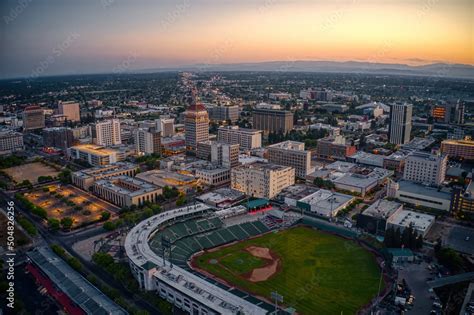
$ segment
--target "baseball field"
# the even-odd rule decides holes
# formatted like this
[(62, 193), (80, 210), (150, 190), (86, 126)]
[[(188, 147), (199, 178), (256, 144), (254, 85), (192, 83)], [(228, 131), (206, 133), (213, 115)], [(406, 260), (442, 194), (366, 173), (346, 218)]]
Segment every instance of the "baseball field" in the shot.
[(192, 264), (195, 268), (222, 280), (228, 284), (271, 301), (271, 292), (275, 291), (283, 296), (283, 306), (295, 308), (299, 314), (353, 314), (370, 302), (377, 295), (380, 279), (380, 269), (373, 254), (352, 241), (306, 227), (298, 227), (268, 234), (228, 246), (212, 249), (194, 257)]

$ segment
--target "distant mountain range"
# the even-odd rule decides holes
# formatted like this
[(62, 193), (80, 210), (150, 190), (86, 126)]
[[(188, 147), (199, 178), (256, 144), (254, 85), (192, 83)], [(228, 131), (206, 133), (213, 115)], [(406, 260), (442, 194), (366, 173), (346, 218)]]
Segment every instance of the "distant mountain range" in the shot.
[(172, 70), (177, 71), (258, 71), (301, 72), (316, 72), (339, 73), (385, 74), (400, 75), (416, 75), (443, 78), (461, 78), (474, 79), (474, 66), (463, 64), (456, 64), (436, 63), (418, 66), (413, 66), (405, 64), (387, 63), (377, 63), (350, 61), (345, 62), (329, 61), (270, 61), (268, 62), (242, 63), (228, 64), (199, 64), (169, 68), (152, 69), (139, 71), (138, 72), (168, 71)]

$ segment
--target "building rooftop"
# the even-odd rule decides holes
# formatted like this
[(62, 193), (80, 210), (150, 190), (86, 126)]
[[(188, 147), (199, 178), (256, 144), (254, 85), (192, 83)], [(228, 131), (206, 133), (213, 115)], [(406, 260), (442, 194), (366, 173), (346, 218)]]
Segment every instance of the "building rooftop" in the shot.
[(334, 162), (325, 166), (325, 169), (337, 171), (345, 173), (349, 172), (355, 168), (356, 166), (356, 164), (348, 162), (341, 161), (338, 161)]
[(426, 186), (409, 181), (403, 180), (398, 182), (399, 186), (399, 190), (419, 195), (422, 195), (426, 197), (430, 197), (434, 198), (447, 200), (451, 200), (451, 193), (445, 190)]
[(64, 260), (59, 257), (47, 247), (37, 247), (31, 251), (27, 252), (27, 255), (55, 285), (78, 305), (82, 309), (88, 314), (128, 314), (127, 312), (111, 300), (77, 272), (70, 267)]
[(287, 198), (297, 200), (299, 200), (314, 193), (320, 189), (317, 188), (312, 186), (302, 185), (294, 185), (287, 187), (280, 192), (278, 196), (278, 197), (282, 199)]
[(226, 130), (233, 130), (241, 132), (250, 133), (261, 133), (262, 131), (257, 129), (245, 128), (240, 127), (238, 126), (232, 125), (230, 126), (220, 126), (219, 129)]
[(196, 199), (205, 203), (218, 204), (225, 204), (229, 206), (242, 199), (246, 196), (242, 192), (229, 188), (221, 188), (197, 197)]
[(117, 152), (116, 150), (97, 145), (91, 144), (79, 144), (81, 145), (72, 146), (71, 149), (74, 149), (79, 150), (86, 153), (96, 155), (107, 156), (111, 154), (115, 154)]
[(444, 154), (437, 155), (426, 152), (416, 151), (412, 153), (406, 158), (411, 159), (413, 159), (429, 161), (436, 161), (444, 159), (448, 155)]
[(132, 170), (136, 169), (139, 167), (133, 163), (125, 162), (118, 162), (113, 164), (94, 167), (74, 172), (74, 176), (81, 178), (87, 178), (97, 176), (97, 175), (106, 176), (110, 174), (113, 174), (119, 171)]
[(266, 163), (259, 161), (257, 161), (257, 162), (243, 166), (244, 165), (234, 168), (247, 168), (261, 170), (272, 170), (270, 171), (284, 170), (290, 168), (292, 168), (291, 167), (274, 164), (270, 163)]
[(364, 164), (376, 166), (383, 166), (383, 162), (386, 156), (369, 153), (363, 151), (359, 151), (349, 157), (355, 160), (359, 163)]
[(366, 209), (363, 213), (364, 215), (379, 218), (387, 219), (392, 215), (399, 209), (403, 207), (400, 203), (384, 199), (380, 199), (376, 201)]
[(450, 139), (446, 140), (443, 140), (442, 143), (443, 144), (463, 145), (464, 146), (474, 146), (474, 141), (472, 140), (461, 140)]
[(422, 150), (428, 147), (435, 142), (435, 139), (431, 138), (425, 138), (415, 137), (408, 143), (401, 146), (403, 148), (401, 149), (416, 150)]
[(389, 218), (387, 222), (391, 224), (407, 227), (411, 226), (415, 229), (423, 232), (423, 233), (427, 231), (435, 220), (435, 216), (427, 214), (420, 213), (408, 210), (402, 210), (395, 213)]
[(355, 198), (352, 196), (323, 189), (319, 189), (318, 191), (299, 200), (299, 202), (305, 203), (317, 206), (317, 212), (326, 216), (330, 216), (334, 210), (339, 208)]
[(286, 150), (299, 151), (304, 151), (305, 146), (303, 142), (300, 142), (288, 140), (289, 141), (286, 141), (278, 143), (268, 146), (269, 148), (273, 148)]
[(160, 187), (168, 186), (173, 187), (189, 185), (194, 185), (197, 179), (194, 176), (182, 174), (174, 171), (162, 170), (150, 170), (150, 171), (139, 173), (135, 177), (154, 184)]
[(100, 186), (121, 194), (126, 194), (132, 197), (138, 196), (142, 194), (152, 192), (159, 189), (160, 187), (140, 179), (122, 175), (120, 176), (116, 176), (105, 179), (98, 180), (94, 185)]

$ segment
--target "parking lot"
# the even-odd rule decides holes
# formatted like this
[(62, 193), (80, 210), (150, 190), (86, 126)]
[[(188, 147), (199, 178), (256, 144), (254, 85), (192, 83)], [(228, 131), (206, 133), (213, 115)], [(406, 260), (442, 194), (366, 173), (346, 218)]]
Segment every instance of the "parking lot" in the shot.
[(474, 255), (474, 229), (465, 227), (456, 226), (455, 228), (451, 228), (445, 240), (445, 245), (454, 249), (461, 252), (469, 254)]
[(432, 304), (433, 302), (431, 298), (432, 294), (428, 291), (429, 289), (427, 282), (427, 278), (433, 277), (428, 269), (428, 263), (423, 262), (419, 264), (413, 263), (407, 263), (403, 265), (399, 271), (398, 281), (400, 282), (404, 278), (415, 297), (415, 302), (412, 308), (408, 310), (407, 314), (429, 314), (432, 308)]
[(97, 221), (101, 219), (101, 213), (105, 211), (110, 212), (112, 216), (120, 209), (90, 194), (70, 185), (61, 185), (49, 185), (30, 193), (26, 193), (25, 197), (36, 205), (41, 207), (47, 211), (48, 218), (54, 218), (60, 220), (65, 217), (71, 217), (73, 220), (73, 227), (77, 227), (81, 225)]

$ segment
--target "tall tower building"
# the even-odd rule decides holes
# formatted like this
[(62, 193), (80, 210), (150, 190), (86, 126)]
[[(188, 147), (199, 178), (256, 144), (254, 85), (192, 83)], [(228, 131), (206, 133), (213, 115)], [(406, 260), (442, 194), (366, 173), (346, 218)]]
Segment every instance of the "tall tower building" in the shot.
[(393, 144), (407, 144), (410, 140), (410, 136), (412, 125), (412, 104), (403, 103), (405, 104), (394, 104), (390, 105), (391, 110), (390, 111), (389, 137), (389, 142)]
[(197, 144), (200, 142), (204, 142), (209, 140), (209, 117), (208, 113), (206, 109), (202, 104), (194, 103), (188, 107), (184, 115), (185, 117), (185, 140), (186, 148), (187, 152), (195, 154), (197, 149)]
[(61, 100), (58, 104), (58, 113), (65, 116), (67, 120), (75, 122), (79, 122), (80, 120), (80, 108), (79, 103), (71, 101), (67, 102), (63, 102)]
[(92, 125), (92, 134), (93, 142), (98, 145), (105, 146), (110, 146), (117, 145), (121, 144), (120, 121), (117, 119), (113, 119), (109, 120), (103, 121)]
[(45, 115), (44, 111), (41, 107), (37, 106), (28, 106), (30, 107), (26, 107), (23, 113), (23, 129), (26, 131), (30, 130), (41, 129), (45, 127)]
[(271, 132), (276, 133), (280, 133), (285, 134), (293, 129), (293, 113), (289, 111), (285, 111), (277, 109), (258, 108), (253, 110), (253, 128), (259, 130), (263, 130), (264, 134), (267, 135)]

